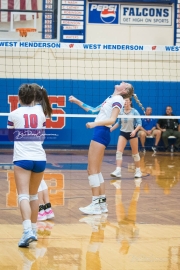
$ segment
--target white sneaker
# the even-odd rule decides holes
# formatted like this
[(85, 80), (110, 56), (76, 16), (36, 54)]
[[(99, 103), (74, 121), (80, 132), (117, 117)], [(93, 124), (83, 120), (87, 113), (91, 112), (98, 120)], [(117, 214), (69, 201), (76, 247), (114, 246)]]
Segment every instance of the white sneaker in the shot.
[(99, 202), (101, 211), (103, 213), (107, 213), (108, 211), (107, 207), (106, 198), (100, 198)]
[(38, 230), (32, 229), (35, 239), (36, 242), (38, 240), (37, 231)]
[(101, 210), (100, 205), (101, 204), (97, 203), (96, 204), (92, 202), (91, 204), (86, 207), (80, 207), (79, 210), (85, 214), (94, 215), (101, 215), (102, 211)]
[(120, 179), (121, 175), (121, 170), (117, 168), (116, 169), (116, 170), (110, 174), (111, 176), (115, 177), (119, 177)]
[(153, 146), (152, 149), (154, 152), (155, 154), (157, 151), (157, 147), (155, 146)]
[(23, 232), (22, 238), (20, 240), (18, 244), (19, 247), (28, 247), (29, 245), (29, 243), (33, 242), (31, 241), (36, 241), (35, 237), (32, 230), (28, 230), (28, 231)]
[(136, 168), (134, 176), (136, 178), (141, 178), (142, 176), (141, 170), (138, 168), (139, 169)]

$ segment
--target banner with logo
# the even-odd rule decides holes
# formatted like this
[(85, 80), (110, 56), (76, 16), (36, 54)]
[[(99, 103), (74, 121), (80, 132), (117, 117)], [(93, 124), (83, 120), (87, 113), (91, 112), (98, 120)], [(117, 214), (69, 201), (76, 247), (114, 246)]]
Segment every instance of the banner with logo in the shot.
[(167, 26), (171, 26), (172, 24), (172, 7), (170, 6), (162, 6), (142, 5), (134, 5), (130, 4), (132, 5), (120, 5), (120, 24), (139, 25), (150, 25)]
[(88, 23), (105, 24), (118, 24), (119, 22), (119, 5), (117, 4), (103, 4), (93, 3), (89, 3), (89, 9)]

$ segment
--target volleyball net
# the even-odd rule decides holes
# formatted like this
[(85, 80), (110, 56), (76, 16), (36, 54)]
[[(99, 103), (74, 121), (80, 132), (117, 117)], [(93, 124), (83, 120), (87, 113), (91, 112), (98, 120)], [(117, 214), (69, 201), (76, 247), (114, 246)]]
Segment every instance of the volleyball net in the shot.
[[(62, 141), (60, 143), (70, 145), (85, 145), (89, 143), (92, 131), (87, 131), (85, 125), (87, 121), (94, 121), (94, 116), (84, 112), (80, 107), (67, 101), (71, 94), (89, 105), (95, 107), (102, 103), (107, 97), (113, 93), (115, 85), (123, 81), (131, 83), (134, 87), (137, 97), (145, 109), (148, 106), (152, 107), (152, 118), (159, 119), (164, 117), (166, 106), (172, 106), (174, 115), (179, 119), (180, 111), (179, 103), (180, 95), (180, 51), (172, 51), (177, 47), (163, 46), (142, 46), (134, 47), (134, 45), (126, 45), (84, 44), (67, 44), (52, 42), (35, 42), (29, 41), (24, 37), (19, 41), (0, 41), (0, 86), (1, 92), (0, 113), (1, 119), (0, 128), (6, 128), (8, 113), (12, 111), (18, 107), (18, 88), (23, 83), (37, 83), (47, 89), (53, 110), (53, 115), (52, 119), (47, 119), (47, 128), (59, 129)], [(133, 105), (144, 118), (144, 112), (133, 99)], [(113, 137), (112, 144), (116, 144), (117, 140), (117, 135)]]

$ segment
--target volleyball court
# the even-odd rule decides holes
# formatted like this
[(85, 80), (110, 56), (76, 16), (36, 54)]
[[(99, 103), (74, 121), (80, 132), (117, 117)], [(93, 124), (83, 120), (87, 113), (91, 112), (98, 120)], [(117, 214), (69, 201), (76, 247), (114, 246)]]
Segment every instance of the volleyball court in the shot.
[[(152, 261), (149, 269), (171, 269), (179, 264), (174, 258), (178, 258), (180, 241), (174, 228), (178, 230), (179, 218), (176, 214), (180, 176), (179, 165), (180, 153), (163, 152), (163, 143), (156, 154), (151, 149), (151, 143), (145, 154), (140, 154), (141, 161), (142, 179), (134, 181), (134, 165), (129, 146), (125, 151), (123, 156), (122, 179), (113, 178), (109, 175), (116, 165), (116, 147), (119, 134), (119, 129), (111, 134), (111, 142), (105, 153), (102, 169), (106, 184), (109, 209), (109, 214), (99, 217), (82, 217), (77, 208), (87, 203), (90, 194), (86, 172), (88, 160), (87, 151), (92, 135), (92, 130), (86, 129), (85, 123), (94, 120), (95, 116), (83, 113), (82, 109), (68, 102), (68, 96), (74, 95), (85, 103), (95, 107), (102, 103), (107, 97), (113, 93), (114, 86), (122, 81), (130, 82), (134, 87), (137, 98), (133, 100), (133, 105), (139, 112), (142, 118), (148, 118), (144, 113), (145, 108), (149, 106), (153, 109), (151, 118), (158, 119), (164, 119), (165, 109), (168, 105), (172, 106), (175, 118), (179, 120), (180, 110), (179, 106), (180, 90), (179, 78), (180, 70), (180, 53), (175, 51), (171, 52), (168, 47), (140, 46), (135, 50), (85, 49), (81, 46), (70, 44), (59, 45), (56, 41), (58, 34), (47, 31), (43, 32), (42, 21), (43, 17), (47, 19), (53, 15), (52, 10), (40, 11), (35, 8), (32, 12), (13, 11), (10, 15), (4, 14), (4, 24), (0, 24), (0, 55), (1, 59), (0, 68), (0, 86), (1, 90), (0, 119), (1, 136), (0, 147), (0, 158), (1, 192), (2, 198), (0, 202), (1, 208), (5, 215), (2, 219), (1, 227), (8, 236), (1, 236), (2, 243), (9, 248), (9, 242), (13, 242), (14, 247), (10, 251), (22, 266), (28, 264), (41, 266), (45, 263), (48, 269), (56, 269), (57, 261), (62, 267), (75, 266), (71, 269), (85, 269), (85, 265), (91, 264), (102, 265), (103, 269), (116, 269), (119, 264), (124, 269), (139, 269), (133, 267), (134, 263), (140, 267), (140, 261), (149, 262), (146, 250), (150, 252)], [(17, 195), (14, 179), (12, 159), (13, 143), (8, 140), (6, 130), (8, 113), (19, 107), (18, 96), (18, 88), (23, 83), (37, 83), (47, 89), (53, 110), (53, 119), (47, 119), (47, 137), (44, 142), (44, 146), (47, 152), (47, 166), (44, 177), (47, 184), (51, 203), (55, 213), (54, 221), (39, 222), (39, 235), (41, 247), (23, 251), (19, 254), (16, 249), (17, 236), (21, 220), (18, 210)], [(3, 269), (14, 269), (15, 261), (9, 262), (2, 249), (3, 259), (6, 258)], [(105, 259), (109, 252), (109, 246), (113, 250), (115, 257), (110, 256), (111, 264), (106, 263)], [(27, 16), (23, 22), (19, 19), (14, 21), (13, 17)], [(127, 254), (131, 256), (130, 260), (124, 258), (122, 254)], [(3, 229), (3, 225), (8, 223), (13, 225)], [(153, 265), (155, 258), (159, 263), (157, 267)], [(125, 209), (129, 205), (129, 212), (125, 216)], [(161, 215), (156, 214), (156, 208), (161, 211)], [(97, 241), (105, 246), (101, 249)], [(166, 205), (166, 213), (164, 213), (163, 205)], [(48, 259), (43, 261), (45, 253)], [(141, 211), (136, 211), (139, 204)], [(157, 234), (159, 238), (155, 246)], [(169, 239), (169, 232), (173, 237)], [(17, 227), (14, 232), (14, 223)], [(170, 145), (175, 142), (170, 140)], [(103, 234), (106, 227), (106, 235)], [(101, 252), (101, 258), (97, 255)], [(97, 252), (93, 253), (94, 248)]]

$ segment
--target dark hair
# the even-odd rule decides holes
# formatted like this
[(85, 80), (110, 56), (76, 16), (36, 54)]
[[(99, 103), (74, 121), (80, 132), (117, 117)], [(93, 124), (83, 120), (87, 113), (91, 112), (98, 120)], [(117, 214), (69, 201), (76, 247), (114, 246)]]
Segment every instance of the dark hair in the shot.
[(44, 114), (49, 117), (51, 117), (52, 111), (52, 110), (49, 100), (48, 95), (46, 89), (42, 87), (37, 84), (32, 84), (33, 87), (35, 91), (35, 96), (34, 100), (36, 104), (37, 103), (41, 104), (41, 105), (43, 109)]
[(31, 85), (27, 84), (22, 84), (19, 88), (18, 94), (20, 101), (24, 104), (29, 105), (34, 101), (34, 97), (35, 93), (34, 94), (34, 89)]

